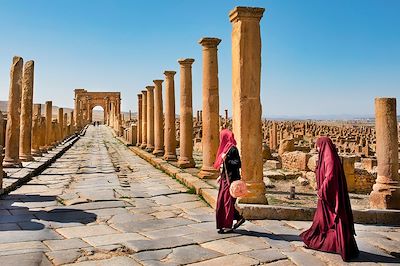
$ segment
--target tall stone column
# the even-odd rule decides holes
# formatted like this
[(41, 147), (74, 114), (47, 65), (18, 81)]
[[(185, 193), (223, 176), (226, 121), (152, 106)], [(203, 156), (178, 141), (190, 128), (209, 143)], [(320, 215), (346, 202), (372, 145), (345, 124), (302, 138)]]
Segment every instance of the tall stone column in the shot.
[(241, 203), (255, 203), (266, 204), (265, 187), (263, 180), (262, 138), (260, 90), (261, 70), (261, 40), (259, 23), (264, 11), (264, 8), (235, 7), (229, 14), (233, 29), (232, 34), (232, 77), (233, 119), (233, 130), (241, 157), (242, 165), (241, 169), (242, 178), (247, 184), (249, 192), (247, 197), (240, 199)]
[(41, 153), (47, 153), (46, 138), (47, 140), (46, 135), (47, 130), (46, 123), (46, 118), (44, 116), (40, 116), (40, 143), (39, 148)]
[(277, 126), (275, 120), (272, 124), (272, 126), (270, 132), (270, 149), (276, 151), (278, 147), (277, 136)]
[(59, 134), (58, 138), (60, 138), (56, 141), (60, 142), (62, 141), (64, 132), (63, 125), (64, 127), (64, 117), (63, 108), (59, 108), (58, 111), (58, 120), (59, 130)]
[(187, 168), (194, 167), (195, 163), (193, 157), (193, 121), (192, 98), (192, 66), (194, 59), (189, 58), (187, 59), (182, 59), (178, 60), (180, 67), (180, 155), (178, 161), (178, 166), (181, 168)]
[(3, 147), (4, 146), (0, 145), (0, 152), (1, 150), (0, 155), (0, 191), (2, 194), (3, 190), (3, 178), (4, 174), (3, 169)]
[(146, 86), (147, 92), (147, 142), (146, 151), (151, 152), (154, 150), (154, 86)]
[[(1, 145), (4, 149), (5, 139), (5, 123), (3, 115), (3, 114), (0, 110), (0, 147)], [(0, 150), (0, 153), (3, 153), (3, 150)]]
[(146, 148), (147, 144), (147, 91), (143, 90), (142, 91), (142, 130), (142, 143), (141, 148), (144, 149)]
[(6, 134), (5, 145), (5, 154), (3, 162), (3, 167), (23, 167), (19, 158), (19, 146), (20, 124), (20, 117), (21, 95), (21, 86), (23, 70), (23, 58), (15, 56), (11, 67), (10, 76), (10, 86), (8, 103), (7, 110), (8, 111), (7, 116)]
[(81, 111), (81, 104), (79, 99), (76, 99), (75, 102), (75, 108), (74, 112), (75, 116), (75, 127), (77, 131), (79, 131), (81, 127), (81, 121), (80, 117)]
[(399, 169), (398, 138), (396, 104), (396, 98), (375, 98), (375, 119), (376, 141), (377, 173), (377, 177), (376, 182), (373, 186), (373, 190), (370, 195), (370, 204), (371, 208), (384, 209), (400, 209), (400, 180), (398, 172)]
[(177, 158), (176, 153), (176, 140), (175, 111), (175, 96), (174, 79), (175, 71), (165, 71), (164, 73), (166, 82), (165, 87), (165, 123), (164, 138), (165, 146), (164, 159), (168, 161), (176, 161)]
[(62, 127), (63, 127), (62, 139), (64, 140), (67, 136), (68, 135), (67, 128), (68, 123), (67, 120), (68, 122), (68, 117), (67, 113), (64, 113), (63, 123)]
[[(52, 148), (52, 101), (46, 101), (45, 104), (45, 108), (46, 126), (46, 141), (45, 141), (47, 150)], [(78, 120), (79, 122), (79, 117)]]
[(69, 134), (71, 135), (75, 133), (74, 117), (74, 111), (71, 111), (70, 114), (70, 130)]
[(202, 110), (203, 112), (199, 119), (202, 123), (202, 150), (203, 162), (201, 170), (199, 174), (200, 178), (217, 178), (219, 173), (218, 170), (213, 167), (219, 145), (219, 96), (218, 73), (218, 66), (217, 47), (221, 40), (217, 38), (202, 38), (199, 43), (203, 46), (203, 77), (202, 92), (203, 96), (202, 101)]
[(40, 145), (41, 132), (40, 129), (41, 106), (41, 104), (34, 104), (33, 109), (33, 117), (32, 136), (32, 141), (31, 152), (33, 156), (41, 156)]
[(33, 100), (34, 66), (34, 62), (32, 61), (25, 62), (22, 83), (21, 109), (20, 124), (20, 144), (19, 148), (20, 158), (21, 161), (33, 161), (33, 157), (31, 154), (31, 147), (32, 135), (31, 137), (32, 129), (32, 116)]
[(140, 146), (142, 142), (142, 94), (138, 94), (138, 105), (137, 122), (137, 146)]
[(155, 147), (153, 153), (157, 156), (162, 156), (164, 153), (164, 141), (163, 118), (163, 109), (162, 88), (162, 84), (163, 80), (154, 80), (155, 87), (154, 92), (154, 139)]

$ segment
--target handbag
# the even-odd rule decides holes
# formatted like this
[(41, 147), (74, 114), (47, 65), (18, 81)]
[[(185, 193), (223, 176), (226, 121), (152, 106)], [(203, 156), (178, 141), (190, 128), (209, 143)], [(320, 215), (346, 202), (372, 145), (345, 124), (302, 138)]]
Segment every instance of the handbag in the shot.
[(234, 198), (240, 198), (245, 197), (248, 193), (248, 191), (246, 183), (242, 180), (238, 180), (231, 182), (233, 183), (230, 182), (225, 163), (225, 161), (223, 161), (225, 173), (225, 177), (227, 181), (228, 182), (230, 195)]

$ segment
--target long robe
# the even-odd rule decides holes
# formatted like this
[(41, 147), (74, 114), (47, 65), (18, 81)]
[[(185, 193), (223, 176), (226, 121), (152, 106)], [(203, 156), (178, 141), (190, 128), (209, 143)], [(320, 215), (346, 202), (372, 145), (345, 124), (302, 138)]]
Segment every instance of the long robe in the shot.
[[(233, 220), (239, 220), (241, 216), (235, 207), (235, 203), (236, 199), (231, 196), (229, 190), (229, 184), (232, 182), (240, 179), (240, 175), (239, 168), (241, 167), (241, 163), (239, 153), (236, 147), (232, 146), (227, 153), (221, 175), (220, 182), (219, 190), (217, 199), (216, 214), (216, 219), (217, 229), (232, 228)], [(228, 175), (228, 177), (225, 174), (225, 165)], [(227, 179), (229, 177), (229, 183)]]
[(340, 254), (343, 260), (346, 261), (358, 255), (359, 251), (354, 237), (355, 233), (353, 219), (350, 202), (348, 194), (346, 180), (341, 162), (334, 145), (330, 139), (326, 137), (322, 137), (317, 141), (317, 145), (320, 149), (318, 164), (317, 163), (316, 175), (318, 191), (318, 201), (316, 210), (311, 228), (307, 230), (300, 235), (305, 244), (312, 249)]

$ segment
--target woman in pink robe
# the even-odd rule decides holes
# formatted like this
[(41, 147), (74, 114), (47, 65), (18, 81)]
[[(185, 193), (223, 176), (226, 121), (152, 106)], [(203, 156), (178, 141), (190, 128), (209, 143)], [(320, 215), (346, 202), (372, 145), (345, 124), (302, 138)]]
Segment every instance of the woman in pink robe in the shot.
[(219, 180), (219, 187), (216, 210), (216, 221), (218, 233), (227, 233), (232, 231), (233, 220), (237, 221), (233, 228), (234, 230), (246, 221), (235, 208), (235, 203), (236, 199), (231, 196), (229, 191), (230, 185), (233, 181), (240, 179), (240, 171), (241, 163), (239, 154), (233, 134), (229, 129), (223, 129), (220, 133), (220, 143), (214, 166), (217, 170), (223, 168)]
[(343, 260), (346, 261), (358, 255), (359, 251), (354, 237), (355, 233), (352, 211), (348, 194), (346, 180), (341, 162), (336, 150), (336, 147), (328, 137), (320, 137), (317, 141), (316, 145), (319, 152), (319, 157), (316, 170), (316, 178), (318, 189), (317, 195), (318, 199), (317, 207), (311, 228), (304, 232), (300, 235), (307, 247), (312, 249), (340, 254)]

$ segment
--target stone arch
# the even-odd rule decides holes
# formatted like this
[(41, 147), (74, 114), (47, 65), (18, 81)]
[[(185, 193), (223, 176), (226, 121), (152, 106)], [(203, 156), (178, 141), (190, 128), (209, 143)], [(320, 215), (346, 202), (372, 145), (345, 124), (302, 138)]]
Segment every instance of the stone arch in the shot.
[(74, 113), (74, 119), (75, 125), (79, 128), (81, 128), (87, 124), (92, 122), (92, 111), (95, 106), (101, 106), (104, 111), (104, 123), (109, 126), (113, 128), (118, 132), (120, 128), (121, 124), (121, 101), (120, 92), (89, 92), (84, 89), (75, 89), (75, 96), (74, 100), (75, 104)]

